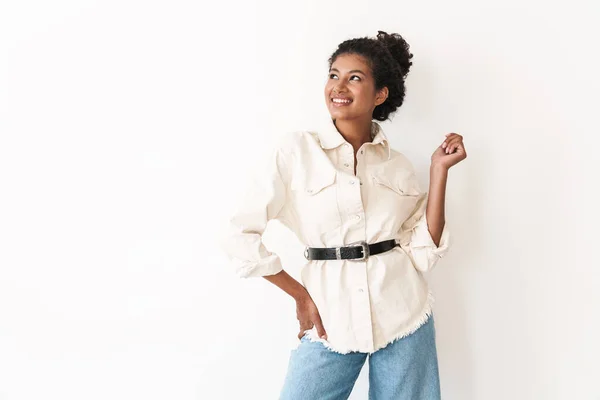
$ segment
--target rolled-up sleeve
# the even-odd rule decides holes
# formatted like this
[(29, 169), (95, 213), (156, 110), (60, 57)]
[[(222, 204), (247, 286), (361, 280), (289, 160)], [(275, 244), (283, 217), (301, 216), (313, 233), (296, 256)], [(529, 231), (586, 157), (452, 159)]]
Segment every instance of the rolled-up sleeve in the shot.
[(287, 183), (286, 155), (280, 146), (276, 145), (261, 165), (237, 203), (237, 208), (229, 220), (220, 238), (220, 244), (227, 256), (236, 275), (241, 278), (256, 277), (276, 274), (283, 270), (280, 257), (266, 248), (262, 240), (262, 236), (270, 220), (283, 217), (283, 212), (286, 201)]
[(402, 249), (407, 253), (416, 269), (424, 272), (432, 270), (440, 259), (447, 253), (450, 246), (450, 233), (446, 222), (443, 228), (440, 241), (437, 247), (429, 231), (428, 227), (426, 211), (428, 198), (428, 192), (420, 194), (414, 211), (410, 217), (403, 223), (399, 242)]

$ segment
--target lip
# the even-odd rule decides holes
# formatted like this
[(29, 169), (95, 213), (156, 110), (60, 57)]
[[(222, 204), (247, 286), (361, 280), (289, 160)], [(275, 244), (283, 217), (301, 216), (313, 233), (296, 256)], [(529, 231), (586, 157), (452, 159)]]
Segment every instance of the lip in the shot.
[[(343, 107), (351, 105), (353, 102), (353, 100), (351, 98), (343, 96), (335, 96), (330, 99), (330, 100), (332, 104), (336, 107)], [(348, 103), (337, 103), (333, 101), (335, 99), (346, 100), (350, 100), (350, 102)]]

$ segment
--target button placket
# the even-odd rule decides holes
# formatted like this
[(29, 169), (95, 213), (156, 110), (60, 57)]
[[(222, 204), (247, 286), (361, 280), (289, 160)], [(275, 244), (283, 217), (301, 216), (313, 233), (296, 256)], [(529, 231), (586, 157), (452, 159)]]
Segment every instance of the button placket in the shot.
[[(357, 155), (356, 160), (357, 164), (356, 167), (357, 173), (357, 177), (360, 173), (360, 169), (359, 166), (362, 165), (364, 157), (360, 156), (364, 154), (364, 149), (360, 149), (360, 150)], [(360, 185), (363, 185), (362, 181), (361, 180)]]
[(354, 177), (354, 153), (351, 145), (347, 143), (346, 142), (345, 146), (348, 150), (344, 155), (343, 159), (344, 163), (343, 164), (345, 168), (349, 169), (349, 171)]
[[(344, 200), (340, 205), (340, 211), (348, 222), (349, 226), (347, 233), (349, 237), (364, 237), (365, 223), (365, 212), (362, 197), (362, 187), (363, 183), (361, 178), (362, 164), (365, 156), (364, 149), (360, 149), (356, 155), (350, 145), (349, 151), (343, 150), (340, 162), (343, 171), (347, 172), (345, 183), (340, 188), (342, 192), (340, 198)], [(373, 337), (371, 319), (371, 301), (367, 288), (366, 263), (362, 262), (362, 268), (355, 268), (350, 272), (353, 276), (354, 286), (352, 299), (354, 323), (352, 327), (358, 342), (368, 349), (373, 347)]]
[(347, 194), (343, 195), (344, 203), (341, 209), (340, 209), (346, 217), (347, 220), (352, 221), (353, 224), (360, 224), (364, 211), (362, 202), (362, 198), (361, 189), (359, 183), (362, 184), (356, 177), (348, 179)]
[(359, 326), (355, 326), (354, 329), (357, 339), (363, 343), (365, 347), (371, 347), (373, 338), (372, 334), (371, 319), (370, 301), (369, 296), (364, 296), (365, 290), (359, 287), (358, 292), (364, 295), (355, 296), (353, 302), (358, 321), (366, 321), (363, 326), (362, 322)]

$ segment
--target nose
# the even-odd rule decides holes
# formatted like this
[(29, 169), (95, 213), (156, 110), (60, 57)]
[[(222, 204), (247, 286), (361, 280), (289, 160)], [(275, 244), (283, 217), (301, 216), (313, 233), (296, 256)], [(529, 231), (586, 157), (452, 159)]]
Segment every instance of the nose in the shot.
[(343, 83), (339, 83), (335, 85), (333, 90), (334, 94), (338, 94), (343, 93), (347, 90), (345, 90), (345, 86)]

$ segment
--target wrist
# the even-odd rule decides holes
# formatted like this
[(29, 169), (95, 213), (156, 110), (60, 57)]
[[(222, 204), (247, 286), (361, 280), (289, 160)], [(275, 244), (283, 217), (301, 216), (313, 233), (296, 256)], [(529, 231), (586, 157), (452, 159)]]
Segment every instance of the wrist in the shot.
[(301, 303), (305, 301), (310, 297), (306, 289), (302, 286), (302, 289), (300, 290), (292, 296), (297, 303)]
[(445, 166), (441, 164), (437, 163), (432, 163), (430, 166), (430, 174), (447, 174), (448, 172), (448, 168)]

